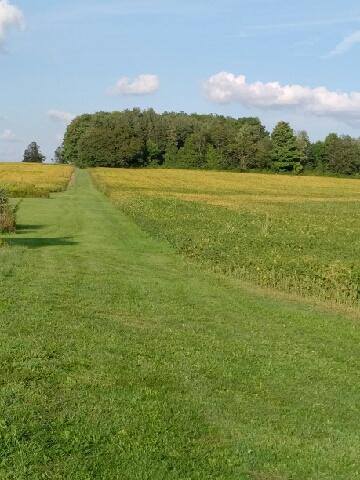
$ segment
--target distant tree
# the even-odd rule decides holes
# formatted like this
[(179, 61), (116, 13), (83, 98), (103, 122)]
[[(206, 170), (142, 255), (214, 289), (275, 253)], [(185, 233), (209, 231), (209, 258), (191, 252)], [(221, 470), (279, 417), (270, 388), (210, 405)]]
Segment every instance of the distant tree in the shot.
[(213, 170), (222, 169), (224, 166), (223, 159), (220, 151), (213, 146), (214, 145), (209, 144), (206, 151), (205, 158), (205, 167), (211, 170), (212, 168)]
[(63, 164), (68, 162), (65, 162), (64, 153), (64, 149), (63, 145), (59, 145), (61, 146), (58, 146), (54, 153), (54, 162), (57, 164)]
[(205, 131), (198, 131), (191, 134), (186, 138), (184, 145), (179, 150), (177, 154), (177, 166), (184, 168), (203, 168), (206, 163), (207, 143), (207, 139)]
[(271, 169), (278, 172), (301, 172), (304, 168), (346, 174), (359, 173), (360, 140), (347, 137), (329, 136), (325, 142), (311, 143), (306, 132), (301, 132), (296, 135), (288, 123), (280, 121), (270, 136), (257, 117), (235, 118), (218, 115), (206, 115), (169, 112), (158, 114), (153, 109), (143, 110), (136, 109), (88, 114), (77, 117), (69, 124), (64, 137), (63, 149), (59, 148), (55, 155), (55, 162), (71, 163), (83, 168), (94, 166), (129, 167), (162, 166), (171, 168), (238, 169), (245, 171), (255, 169)]
[(64, 149), (63, 154), (65, 163), (72, 163), (76, 164), (79, 160), (79, 150), (78, 145), (83, 134), (85, 134), (90, 127), (95, 123), (96, 119), (96, 115), (85, 114), (75, 118), (68, 126), (64, 138)]
[(270, 136), (267, 135), (260, 140), (257, 145), (257, 151), (256, 149), (254, 168), (261, 169), (271, 169), (271, 160), (272, 142)]
[(45, 160), (45, 156), (42, 154), (38, 145), (35, 141), (29, 144), (24, 153), (23, 162), (30, 163), (43, 163)]
[(239, 130), (233, 140), (230, 144), (228, 149), (230, 164), (230, 168), (238, 168), (245, 170), (255, 168), (262, 168), (264, 163), (266, 163), (266, 156), (268, 156), (269, 158), (270, 150), (266, 148), (269, 147), (268, 134), (259, 120), (257, 123), (253, 122), (244, 123)]
[(276, 171), (293, 171), (298, 172), (302, 169), (300, 161), (301, 155), (297, 144), (297, 140), (293, 130), (287, 122), (279, 122), (274, 129), (271, 136), (272, 142), (272, 152), (271, 150), (272, 168)]
[(169, 143), (166, 148), (165, 150), (164, 161), (164, 166), (167, 167), (171, 168), (176, 166), (178, 149), (174, 143)]
[(148, 163), (155, 166), (160, 164), (161, 162), (162, 164), (162, 151), (161, 149), (156, 142), (150, 139), (148, 139), (146, 143), (146, 155)]
[(111, 128), (103, 126), (90, 128), (87, 132), (83, 134), (78, 144), (79, 154), (77, 165), (82, 168), (103, 166), (108, 167), (119, 167), (144, 166), (144, 156), (145, 148), (142, 139), (132, 134), (131, 129), (125, 124)]
[(309, 166), (311, 163), (310, 155), (311, 153), (311, 144), (308, 133), (305, 130), (298, 132), (296, 136), (296, 143), (300, 156), (300, 161), (301, 165), (305, 168)]
[(314, 143), (313, 142), (310, 146), (309, 159), (309, 165), (320, 173), (325, 171), (326, 169), (326, 162), (325, 143), (322, 141), (318, 141)]
[(350, 174), (360, 173), (360, 145), (359, 141), (348, 136), (339, 136), (335, 133), (331, 133), (326, 138), (324, 144), (324, 154), (327, 170), (334, 173), (339, 174), (352, 175)]

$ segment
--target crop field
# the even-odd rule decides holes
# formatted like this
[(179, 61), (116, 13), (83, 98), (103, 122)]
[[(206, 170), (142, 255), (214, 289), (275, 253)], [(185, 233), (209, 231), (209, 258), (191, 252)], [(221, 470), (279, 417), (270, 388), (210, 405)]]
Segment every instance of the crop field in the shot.
[(184, 170), (121, 170), (100, 168), (92, 170), (92, 177), (98, 186), (146, 231), (158, 238), (165, 239), (179, 252), (216, 271), (252, 282), (258, 285), (296, 294), (358, 307), (360, 295), (360, 182), (355, 179), (345, 179), (318, 177), (303, 177), (192, 171)]
[(18, 163), (0, 163), (0, 185), (6, 188), (9, 193), (12, 197), (47, 197), (50, 193), (59, 192), (65, 190), (70, 180), (74, 170), (73, 167), (65, 165), (50, 165)]

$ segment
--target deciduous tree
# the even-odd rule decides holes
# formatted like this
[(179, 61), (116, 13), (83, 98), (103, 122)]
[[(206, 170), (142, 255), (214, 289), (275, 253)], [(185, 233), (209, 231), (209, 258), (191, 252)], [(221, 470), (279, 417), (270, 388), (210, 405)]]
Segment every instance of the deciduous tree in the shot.
[(29, 144), (29, 145), (25, 150), (23, 160), (23, 162), (30, 163), (43, 163), (45, 160), (45, 156), (42, 154), (38, 145), (35, 141)]

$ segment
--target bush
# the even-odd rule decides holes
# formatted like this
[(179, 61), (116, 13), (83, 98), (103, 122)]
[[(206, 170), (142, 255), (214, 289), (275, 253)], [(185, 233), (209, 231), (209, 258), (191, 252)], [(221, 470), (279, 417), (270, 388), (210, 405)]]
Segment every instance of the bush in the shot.
[(16, 231), (16, 209), (10, 205), (9, 198), (7, 192), (4, 188), (0, 188), (0, 233), (10, 233)]

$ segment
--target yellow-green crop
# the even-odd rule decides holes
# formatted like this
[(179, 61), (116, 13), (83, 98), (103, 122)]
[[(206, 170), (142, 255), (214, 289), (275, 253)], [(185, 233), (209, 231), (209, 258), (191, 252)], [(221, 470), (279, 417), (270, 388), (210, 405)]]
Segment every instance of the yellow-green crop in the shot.
[(358, 305), (360, 294), (360, 184), (359, 180), (318, 177), (304, 177), (179, 170), (130, 170), (96, 169), (91, 171), (95, 183), (144, 229), (153, 235), (167, 240), (181, 252), (215, 270), (250, 281), (262, 286), (274, 288), (284, 291), (350, 305)]
[(46, 197), (51, 193), (65, 190), (70, 180), (74, 170), (72, 166), (64, 165), (48, 165), (29, 163), (0, 163), (0, 185), (6, 188), (10, 195), (14, 197)]

